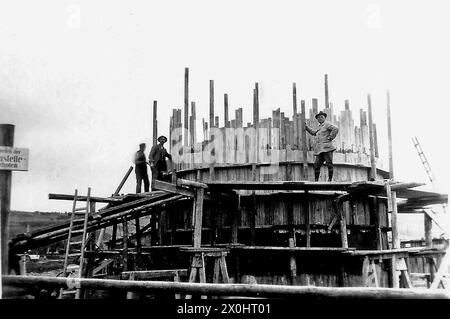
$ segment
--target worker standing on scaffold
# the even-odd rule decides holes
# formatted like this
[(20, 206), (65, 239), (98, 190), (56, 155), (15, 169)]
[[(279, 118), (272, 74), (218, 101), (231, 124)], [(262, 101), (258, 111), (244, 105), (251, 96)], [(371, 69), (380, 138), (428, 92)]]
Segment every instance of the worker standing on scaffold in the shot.
[(152, 180), (166, 180), (164, 178), (167, 174), (167, 167), (166, 158), (171, 160), (172, 157), (167, 151), (164, 147), (164, 143), (167, 142), (167, 138), (164, 136), (160, 136), (157, 140), (159, 143), (153, 146), (150, 152), (149, 156), (149, 160), (152, 171)]
[(147, 170), (147, 166), (146, 157), (144, 153), (144, 152), (146, 148), (146, 144), (145, 143), (141, 143), (140, 145), (139, 143), (139, 150), (136, 152), (134, 161), (135, 165), (136, 181), (136, 193), (141, 193), (141, 187), (143, 181), (144, 183), (144, 190), (145, 192), (149, 192), (149, 180)]
[(339, 128), (326, 120), (327, 114), (321, 111), (315, 115), (315, 117), (319, 123), (318, 129), (313, 129), (308, 126), (305, 121), (305, 128), (308, 133), (317, 137), (316, 143), (314, 149), (314, 155), (316, 156), (314, 164), (315, 181), (319, 180), (321, 166), (325, 161), (325, 164), (328, 168), (328, 181), (331, 182), (333, 177), (333, 153), (336, 149), (332, 142), (338, 134)]

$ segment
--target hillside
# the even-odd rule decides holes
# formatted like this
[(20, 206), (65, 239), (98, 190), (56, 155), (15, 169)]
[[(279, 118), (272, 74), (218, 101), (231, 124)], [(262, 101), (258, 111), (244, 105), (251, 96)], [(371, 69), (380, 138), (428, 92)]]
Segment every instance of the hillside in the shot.
[(70, 215), (66, 213), (52, 212), (36, 212), (12, 211), (10, 215), (10, 231), (9, 236), (10, 238), (14, 237), (19, 234), (27, 232), (27, 226), (30, 232), (47, 226), (69, 220)]

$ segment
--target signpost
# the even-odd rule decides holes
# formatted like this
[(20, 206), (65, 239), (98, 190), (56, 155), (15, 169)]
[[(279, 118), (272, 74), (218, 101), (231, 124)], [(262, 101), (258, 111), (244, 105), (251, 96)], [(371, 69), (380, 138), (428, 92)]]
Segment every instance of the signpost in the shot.
[[(8, 124), (0, 124), (0, 233), (0, 254), (1, 258), (0, 269), (0, 274), (8, 274), (9, 270), (8, 259), (9, 216), (10, 212), (10, 207), (12, 171), (28, 171), (28, 149), (18, 148), (13, 148), (14, 140), (14, 125)], [(2, 292), (1, 279), (0, 282), (0, 297), (1, 299)]]

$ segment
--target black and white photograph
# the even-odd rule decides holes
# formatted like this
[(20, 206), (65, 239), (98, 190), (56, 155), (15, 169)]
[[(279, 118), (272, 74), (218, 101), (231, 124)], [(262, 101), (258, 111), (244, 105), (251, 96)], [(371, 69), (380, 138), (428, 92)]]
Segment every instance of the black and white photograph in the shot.
[(309, 302), (351, 300), (450, 299), (449, 222), (448, 206), (449, 172), (450, 60), (450, 3), (446, 1), (329, 0), (307, 1), (281, 0), (168, 0), (164, 1), (50, 0), (1, 2), (0, 7), (0, 188), (1, 264), (0, 299), (20, 307), (22, 302), (81, 303), (122, 302), (130, 299), (151, 311), (166, 303), (163, 315), (182, 317), (275, 317), (285, 301), (291, 310)]

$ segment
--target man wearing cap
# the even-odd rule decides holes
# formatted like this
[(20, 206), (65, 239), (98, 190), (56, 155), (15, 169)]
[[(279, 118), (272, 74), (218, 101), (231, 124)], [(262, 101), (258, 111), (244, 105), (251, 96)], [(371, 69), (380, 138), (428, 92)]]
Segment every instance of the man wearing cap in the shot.
[(144, 152), (146, 148), (146, 144), (145, 143), (141, 143), (140, 145), (139, 143), (139, 150), (136, 152), (134, 161), (135, 165), (136, 181), (137, 182), (136, 187), (136, 193), (140, 193), (141, 191), (141, 185), (143, 181), (144, 183), (144, 188), (145, 192), (149, 192), (149, 180), (147, 170), (146, 156), (145, 156)]
[(325, 120), (327, 116), (327, 114), (321, 111), (315, 115), (315, 117), (319, 123), (318, 129), (312, 129), (305, 122), (305, 127), (308, 133), (317, 137), (316, 142), (314, 149), (314, 155), (316, 156), (314, 164), (315, 181), (319, 180), (320, 173), (320, 169), (323, 163), (328, 167), (328, 181), (332, 181), (333, 173), (333, 152), (336, 148), (334, 146), (332, 142), (335, 138), (338, 133), (339, 129), (338, 127)]
[(162, 172), (167, 171), (167, 167), (166, 158), (172, 159), (171, 155), (167, 151), (163, 146), (166, 141), (167, 143), (167, 138), (164, 136), (160, 136), (157, 140), (159, 143), (153, 146), (150, 152), (149, 156), (149, 160), (152, 171), (152, 180), (155, 179), (162, 180)]

